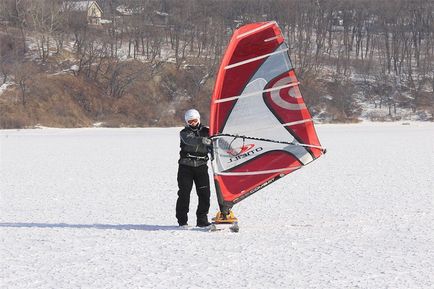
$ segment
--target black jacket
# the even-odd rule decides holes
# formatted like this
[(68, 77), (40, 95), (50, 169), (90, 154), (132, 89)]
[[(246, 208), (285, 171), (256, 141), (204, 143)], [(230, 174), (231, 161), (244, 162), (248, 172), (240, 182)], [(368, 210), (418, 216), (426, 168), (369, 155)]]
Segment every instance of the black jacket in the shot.
[(208, 159), (208, 153), (211, 147), (204, 144), (203, 141), (204, 138), (208, 138), (209, 134), (209, 128), (201, 124), (196, 128), (192, 128), (187, 125), (180, 133), (180, 158), (178, 162), (180, 164), (189, 166), (196, 167), (207, 164)]

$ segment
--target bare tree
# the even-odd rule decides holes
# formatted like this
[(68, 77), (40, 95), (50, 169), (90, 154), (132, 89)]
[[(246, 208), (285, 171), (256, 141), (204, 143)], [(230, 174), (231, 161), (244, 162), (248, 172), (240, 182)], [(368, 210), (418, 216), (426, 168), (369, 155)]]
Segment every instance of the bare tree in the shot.
[(34, 0), (29, 3), (30, 7), (29, 8), (30, 11), (29, 14), (31, 21), (31, 27), (38, 35), (37, 39), (37, 43), (39, 55), (42, 61), (45, 62), (48, 58), (50, 54), (52, 38), (58, 36), (58, 32), (61, 30), (62, 22), (63, 17), (62, 16), (63, 11), (61, 5), (63, 4), (58, 0)]
[(3, 4), (7, 10), (9, 15), (8, 14), (8, 18), (12, 24), (19, 28), (20, 33), (22, 40), (22, 48), (25, 53), (27, 51), (26, 40), (26, 35), (27, 21), (29, 10), (29, 6), (30, 0), (6, 0)]
[(35, 70), (30, 62), (26, 62), (16, 61), (14, 67), (14, 76), (15, 83), (17, 83), (19, 87), (20, 97), (19, 97), (21, 101), (20, 101), (23, 106), (26, 106), (28, 102), (28, 95), (29, 83)]
[(108, 66), (106, 71), (105, 76), (107, 83), (107, 94), (112, 98), (121, 98), (124, 94), (126, 89), (146, 70), (143, 66), (139, 69), (133, 69), (129, 68), (130, 63), (126, 62), (114, 61)]

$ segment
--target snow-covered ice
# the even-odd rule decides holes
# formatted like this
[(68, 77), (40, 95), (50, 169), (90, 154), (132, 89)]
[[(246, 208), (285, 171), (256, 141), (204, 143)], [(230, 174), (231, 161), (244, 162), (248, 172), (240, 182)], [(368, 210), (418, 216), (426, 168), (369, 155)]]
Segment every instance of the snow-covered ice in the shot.
[[(434, 123), (388, 124), (365, 123), (356, 125), (318, 125), (317, 130), (323, 145), (329, 149), (327, 155), (304, 168), (274, 183), (236, 205), (234, 210), (240, 221), (240, 232), (207, 232), (199, 229), (181, 230), (176, 226), (175, 209), (177, 191), (176, 180), (179, 128), (117, 129), (91, 128), (85, 129), (0, 130), (0, 253), (0, 288), (333, 288), (434, 288), (434, 189), (432, 173), (434, 169)], [(194, 224), (197, 199), (193, 191), (189, 224)], [(210, 217), (217, 211), (217, 201), (213, 192)]]

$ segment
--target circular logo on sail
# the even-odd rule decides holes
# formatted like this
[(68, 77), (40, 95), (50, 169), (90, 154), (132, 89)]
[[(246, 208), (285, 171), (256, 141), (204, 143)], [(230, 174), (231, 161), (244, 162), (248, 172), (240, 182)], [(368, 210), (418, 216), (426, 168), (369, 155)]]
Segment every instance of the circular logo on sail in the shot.
[(289, 110), (299, 110), (306, 109), (306, 105), (304, 103), (299, 90), (298, 86), (298, 82), (294, 79), (293, 79), (288, 75), (284, 75), (276, 81), (272, 85), (269, 89), (271, 90), (269, 94), (273, 103), (282, 108)]

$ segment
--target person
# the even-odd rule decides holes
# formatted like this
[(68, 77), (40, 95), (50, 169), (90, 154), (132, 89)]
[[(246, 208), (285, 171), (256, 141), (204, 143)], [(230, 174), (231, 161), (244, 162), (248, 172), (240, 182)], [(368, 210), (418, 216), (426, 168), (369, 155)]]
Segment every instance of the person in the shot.
[(188, 221), (188, 216), (190, 200), (190, 194), (194, 183), (198, 197), (198, 204), (196, 212), (197, 221), (196, 226), (203, 227), (209, 226), (208, 215), (210, 204), (210, 185), (207, 162), (209, 158), (208, 154), (212, 148), (211, 141), (209, 138), (209, 128), (201, 124), (200, 119), (200, 115), (198, 111), (194, 109), (187, 110), (184, 117), (186, 125), (180, 132), (180, 157), (178, 163), (179, 164), (177, 176), (178, 188), (178, 197), (176, 205), (176, 216), (179, 226), (186, 226)]

